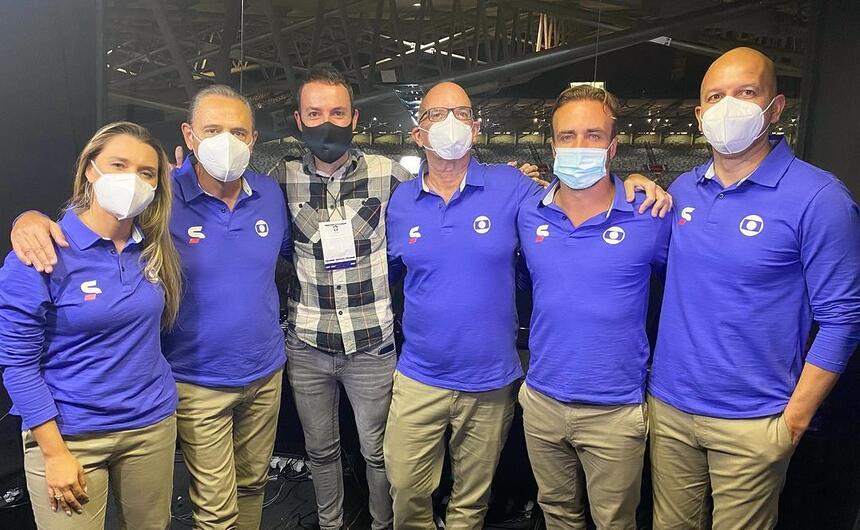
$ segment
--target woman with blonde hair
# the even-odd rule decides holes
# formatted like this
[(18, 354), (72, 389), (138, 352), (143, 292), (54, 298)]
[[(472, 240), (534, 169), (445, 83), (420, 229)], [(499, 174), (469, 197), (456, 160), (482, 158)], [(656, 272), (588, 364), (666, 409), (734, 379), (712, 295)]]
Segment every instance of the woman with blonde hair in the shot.
[(3, 370), (3, 381), (13, 401), (13, 413), (22, 416), (26, 479), (39, 529), (103, 529), (109, 488), (114, 496), (123, 528), (163, 530), (169, 527), (175, 436), (176, 387), (169, 365), (161, 353), (160, 330), (172, 326), (179, 306), (181, 278), (178, 256), (168, 229), (172, 197), (168, 160), (158, 142), (142, 127), (126, 121), (103, 126), (86, 145), (77, 162), (73, 195), (60, 223), (70, 244), (57, 250), (58, 260), (51, 273), (39, 273), (9, 254), (0, 272), (0, 366)]

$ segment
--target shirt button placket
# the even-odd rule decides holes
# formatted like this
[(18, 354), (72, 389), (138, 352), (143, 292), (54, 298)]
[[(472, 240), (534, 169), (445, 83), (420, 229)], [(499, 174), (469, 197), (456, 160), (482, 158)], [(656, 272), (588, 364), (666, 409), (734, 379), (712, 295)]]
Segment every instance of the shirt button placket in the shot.
[(335, 288), (334, 295), (335, 303), (335, 307), (337, 311), (337, 318), (341, 329), (349, 329), (352, 327), (344, 325), (349, 320), (349, 315), (344, 312), (348, 313), (348, 295), (346, 291), (343, 287), (346, 281), (346, 270), (334, 270), (332, 277)]

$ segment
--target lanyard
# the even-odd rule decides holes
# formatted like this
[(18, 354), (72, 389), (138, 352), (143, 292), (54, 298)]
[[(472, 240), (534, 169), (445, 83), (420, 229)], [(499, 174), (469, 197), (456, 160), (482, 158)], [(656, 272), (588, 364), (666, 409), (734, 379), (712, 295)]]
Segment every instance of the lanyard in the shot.
[[(325, 186), (327, 198), (327, 203), (329, 198), (333, 201), (334, 209), (341, 217), (341, 219), (346, 220), (346, 213), (345, 206), (341, 199), (342, 193), (342, 189), (340, 189), (337, 195), (332, 194), (327, 184), (333, 180), (329, 177), (328, 179), (320, 175), (317, 175), (323, 182)], [(333, 213), (331, 209), (327, 208), (326, 207), (327, 221), (330, 221)]]

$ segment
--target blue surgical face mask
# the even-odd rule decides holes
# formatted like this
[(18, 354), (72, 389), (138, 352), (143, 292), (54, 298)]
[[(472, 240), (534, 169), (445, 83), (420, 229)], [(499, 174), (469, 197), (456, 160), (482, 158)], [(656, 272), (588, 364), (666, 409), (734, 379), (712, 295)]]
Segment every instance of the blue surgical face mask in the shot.
[(575, 190), (587, 189), (597, 183), (607, 172), (608, 148), (555, 148), (554, 173), (562, 183)]

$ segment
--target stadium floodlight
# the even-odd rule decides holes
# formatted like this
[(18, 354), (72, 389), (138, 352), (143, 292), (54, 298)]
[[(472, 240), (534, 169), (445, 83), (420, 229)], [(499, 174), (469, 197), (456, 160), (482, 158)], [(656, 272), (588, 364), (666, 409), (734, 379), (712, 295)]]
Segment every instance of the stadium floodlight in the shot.
[(591, 81), (593, 82), (570, 82), (570, 87), (572, 88), (577, 86), (586, 85), (596, 88), (605, 89), (605, 82)]

